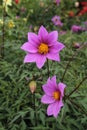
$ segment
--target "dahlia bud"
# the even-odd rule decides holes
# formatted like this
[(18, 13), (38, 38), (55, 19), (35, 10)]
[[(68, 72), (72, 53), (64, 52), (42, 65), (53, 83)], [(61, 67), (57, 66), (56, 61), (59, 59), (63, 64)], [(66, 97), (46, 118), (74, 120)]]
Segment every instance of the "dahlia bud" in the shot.
[(73, 47), (75, 48), (79, 48), (80, 46), (80, 44), (78, 43), (73, 43)]
[(29, 84), (29, 87), (32, 94), (35, 92), (36, 88), (36, 82), (35, 81), (31, 81)]

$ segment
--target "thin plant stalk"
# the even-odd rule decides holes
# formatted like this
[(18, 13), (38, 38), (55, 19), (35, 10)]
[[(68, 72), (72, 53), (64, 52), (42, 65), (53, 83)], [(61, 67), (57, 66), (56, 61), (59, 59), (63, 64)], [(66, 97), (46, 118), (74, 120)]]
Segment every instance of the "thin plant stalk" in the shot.
[(84, 78), (83, 78), (81, 82), (77, 85), (73, 91), (71, 91), (71, 93), (66, 97), (68, 98), (76, 91), (87, 78), (87, 76)]
[(78, 109), (87, 116), (87, 112), (79, 105), (70, 99), (69, 100), (75, 107), (76, 105), (77, 110)]
[(62, 81), (63, 82), (65, 75), (69, 66), (73, 59), (82, 48), (86, 46), (86, 43), (84, 43), (72, 56), (68, 63), (67, 64), (65, 70), (63, 74), (61, 82)]
[(6, 14), (5, 7), (3, 7), (3, 21), (2, 34), (2, 39), (1, 52), (1, 56), (3, 59), (4, 55), (4, 48), (5, 36), (5, 16)]
[(47, 69), (48, 79), (49, 77), (49, 62), (47, 58)]
[(36, 107), (35, 103), (36, 105), (35, 100), (35, 93), (34, 91), (33, 96), (34, 108), (34, 112), (35, 124), (34, 123), (35, 127), (37, 125), (37, 121), (36, 112)]

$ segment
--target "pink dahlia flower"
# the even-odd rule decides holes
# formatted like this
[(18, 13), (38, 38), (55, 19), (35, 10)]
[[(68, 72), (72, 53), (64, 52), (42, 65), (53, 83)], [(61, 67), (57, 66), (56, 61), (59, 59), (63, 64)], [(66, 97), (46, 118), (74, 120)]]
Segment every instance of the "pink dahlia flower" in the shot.
[(55, 26), (59, 26), (62, 27), (63, 25), (63, 24), (60, 19), (60, 16), (55, 15), (51, 20), (54, 24)]
[(48, 59), (56, 61), (60, 61), (59, 53), (65, 46), (61, 43), (57, 41), (58, 37), (58, 33), (57, 31), (53, 31), (49, 33), (47, 31), (42, 25), (39, 30), (38, 35), (34, 34), (36, 33), (29, 32), (28, 35), (28, 41), (21, 46), (21, 50), (22, 49), (27, 52), (27, 53), (24, 59), (24, 63), (31, 62), (36, 62), (37, 67), (40, 68), (43, 66), (46, 61), (46, 59)]
[(47, 81), (47, 84), (46, 84), (42, 86), (43, 90), (45, 93), (41, 99), (41, 102), (45, 104), (49, 104), (48, 108), (47, 109), (47, 115), (49, 116), (54, 115), (52, 116), (57, 117), (59, 113), (61, 108), (63, 105), (62, 98), (63, 100), (64, 92), (64, 87), (65, 89), (66, 85), (62, 83), (61, 82), (57, 84), (56, 81), (56, 76), (53, 76), (51, 80), (50, 77)]
[(54, 0), (54, 1), (57, 6), (58, 4), (59, 6), (60, 0)]
[(78, 32), (82, 31), (82, 27), (77, 25), (72, 25), (71, 30), (73, 32)]

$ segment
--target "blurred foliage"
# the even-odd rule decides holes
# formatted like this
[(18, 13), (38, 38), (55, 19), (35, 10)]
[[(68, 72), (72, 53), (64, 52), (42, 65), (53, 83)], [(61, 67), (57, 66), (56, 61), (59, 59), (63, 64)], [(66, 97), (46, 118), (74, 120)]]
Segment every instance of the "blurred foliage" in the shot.
[[(59, 32), (59, 41), (65, 44), (66, 48), (60, 53), (61, 59), (60, 63), (49, 61), (50, 65), (50, 76), (57, 75), (57, 81), (61, 81), (63, 75), (67, 64), (71, 58), (73, 54), (78, 53), (74, 57), (69, 66), (64, 78), (64, 82), (67, 86), (66, 91), (67, 96), (82, 80), (87, 74), (87, 30), (80, 33), (74, 33), (70, 30), (72, 25), (75, 24), (79, 25), (83, 25), (83, 22), (87, 20), (87, 14), (79, 17), (75, 16), (71, 18), (67, 13), (72, 10), (73, 10), (75, 14), (78, 10), (74, 7), (76, 0), (71, 1), (65, 0), (61, 0), (59, 7), (51, 0), (25, 0), (27, 1), (20, 0), (19, 4), (17, 4), (13, 1), (12, 5), (9, 9), (7, 14), (6, 12), (4, 16), (4, 21), (3, 20), (3, 9), (0, 0), (0, 19), (4, 22), (4, 57), (3, 59), (0, 55), (0, 130), (57, 130), (55, 129), (62, 130), (87, 130), (87, 81), (84, 81), (81, 85), (79, 89), (76, 93), (73, 93), (71, 97), (65, 103), (57, 119), (53, 117), (48, 117), (46, 114), (46, 110), (47, 106), (40, 103), (42, 94), (43, 94), (41, 86), (47, 81), (47, 72), (46, 65), (40, 70), (37, 69), (35, 63), (23, 64), (23, 61), (25, 54), (19, 47), (27, 40), (27, 33), (30, 31), (37, 33), (38, 29), (40, 25), (44, 25), (49, 31), (54, 30), (58, 30)], [(54, 25), (51, 20), (54, 15), (60, 15), (61, 19), (64, 24), (61, 28)], [(29, 89), (29, 82), (33, 79), (36, 81), (37, 85), (35, 96), (35, 101), (34, 100), (34, 95), (32, 95)], [(3, 23), (0, 26), (0, 47), (3, 43)], [(75, 48), (74, 43), (79, 43), (81, 47), (84, 43), (86, 45), (79, 50)], [(60, 31), (62, 31), (65, 30), (67, 34), (60, 35)], [(14, 26), (8, 26), (11, 19), (13, 22)], [(36, 103), (34, 107), (34, 102)]]

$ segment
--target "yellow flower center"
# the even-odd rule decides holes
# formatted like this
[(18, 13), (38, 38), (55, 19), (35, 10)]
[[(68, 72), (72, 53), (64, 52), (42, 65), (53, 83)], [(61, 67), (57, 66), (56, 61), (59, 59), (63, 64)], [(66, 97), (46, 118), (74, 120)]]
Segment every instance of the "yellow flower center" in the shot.
[(38, 49), (38, 52), (42, 54), (47, 54), (49, 50), (48, 45), (44, 43), (41, 43)]
[(60, 100), (60, 92), (59, 91), (55, 91), (53, 94), (54, 99), (56, 100)]

